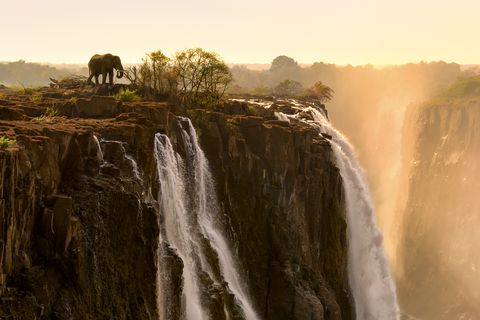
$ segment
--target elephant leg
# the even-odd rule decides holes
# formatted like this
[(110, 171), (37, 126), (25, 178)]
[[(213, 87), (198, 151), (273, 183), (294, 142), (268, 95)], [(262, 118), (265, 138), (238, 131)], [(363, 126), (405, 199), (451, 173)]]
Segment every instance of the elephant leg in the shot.
[(106, 82), (106, 79), (107, 73), (105, 72), (103, 73), (102, 74), (102, 84), (103, 86)]
[(108, 73), (109, 77), (109, 81), (110, 85), (113, 85), (113, 70)]
[(87, 84), (90, 84), (94, 75), (95, 74), (91, 73), (88, 78), (87, 80)]
[(98, 87), (99, 83), (99, 76), (97, 73), (95, 76), (95, 85), (97, 85)]

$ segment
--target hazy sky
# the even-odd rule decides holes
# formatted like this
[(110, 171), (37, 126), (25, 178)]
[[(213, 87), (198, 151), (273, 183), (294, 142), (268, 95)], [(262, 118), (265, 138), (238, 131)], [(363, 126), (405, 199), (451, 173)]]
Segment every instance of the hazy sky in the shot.
[(184, 48), (198, 46), (219, 52), (227, 62), (248, 63), (256, 62), (267, 63), (280, 54), (288, 55), (303, 63), (322, 61), (343, 64), (385, 64), (436, 60), (455, 61), (461, 63), (480, 63), (480, 0), (234, 0), (74, 0), (0, 0), (0, 61), (24, 59), (28, 61), (51, 62), (87, 62), (92, 54), (109, 52), (120, 55), (125, 62), (138, 62), (145, 53), (159, 48), (168, 54)]

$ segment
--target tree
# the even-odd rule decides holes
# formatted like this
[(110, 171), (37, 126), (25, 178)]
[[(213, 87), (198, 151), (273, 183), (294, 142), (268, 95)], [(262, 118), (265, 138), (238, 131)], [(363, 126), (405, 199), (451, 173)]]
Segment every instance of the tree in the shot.
[(273, 93), (273, 89), (270, 87), (263, 85), (261, 85), (254, 88), (253, 89), (252, 93), (255, 95), (261, 96), (265, 96), (272, 95)]
[(292, 58), (289, 57), (284, 55), (283, 55), (277, 57), (272, 61), (270, 71), (276, 71), (282, 69), (298, 69), (299, 67), (298, 63)]
[(302, 93), (303, 89), (302, 85), (297, 81), (293, 80), (284, 80), (277, 85), (274, 90), (275, 94), (279, 96), (287, 96), (294, 97), (299, 95)]
[(333, 98), (334, 90), (329, 87), (321, 82), (320, 80), (313, 85), (305, 90), (304, 95), (307, 97), (314, 98), (318, 99), (321, 103), (329, 101)]
[(209, 104), (217, 102), (222, 98), (228, 86), (232, 81), (232, 76), (230, 70), (223, 60), (215, 52), (208, 52), (200, 48), (193, 48), (182, 51), (176, 53), (173, 62), (173, 71), (177, 78), (177, 87), (179, 97), (184, 104)]
[[(159, 50), (147, 54), (142, 60), (142, 64), (134, 70), (130, 70), (127, 73), (127, 77), (134, 85), (138, 84), (141, 88), (145, 96), (156, 96), (168, 94), (170, 90), (169, 82), (167, 76), (170, 70), (170, 59)], [(130, 75), (134, 80), (135, 81), (130, 80)]]
[(136, 66), (129, 66), (124, 70), (124, 74), (127, 80), (129, 80), (131, 84), (135, 87), (137, 86), (138, 74), (138, 70)]

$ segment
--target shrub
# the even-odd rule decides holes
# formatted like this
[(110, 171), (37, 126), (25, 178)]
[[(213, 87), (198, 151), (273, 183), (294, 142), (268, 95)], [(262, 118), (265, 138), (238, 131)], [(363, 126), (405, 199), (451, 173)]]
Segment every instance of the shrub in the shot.
[(129, 102), (136, 101), (140, 100), (140, 96), (134, 91), (127, 89), (123, 90), (119, 90), (121, 91), (115, 95), (115, 99), (122, 101)]
[(29, 98), (30, 101), (34, 103), (36, 103), (40, 101), (42, 97), (40, 94), (32, 94)]
[(40, 88), (36, 87), (26, 87), (22, 85), (21, 93), (22, 92), (24, 93), (22, 94), (31, 95), (32, 95), (39, 91)]
[(16, 140), (8, 138), (8, 137), (3, 136), (1, 137), (0, 138), (0, 149), (4, 150), (12, 146), (16, 143)]
[(333, 98), (334, 90), (324, 84), (320, 81), (319, 81), (314, 84), (314, 85), (310, 87), (305, 90), (304, 94), (306, 97), (315, 98), (319, 100), (321, 102), (325, 102), (329, 101)]
[(40, 116), (35, 119), (42, 121), (50, 120), (58, 116), (58, 112), (57, 108), (53, 105), (51, 106), (46, 108), (43, 114)]
[(292, 97), (298, 96), (302, 93), (303, 89), (302, 85), (297, 81), (293, 80), (284, 80), (277, 85), (274, 90), (275, 94), (279, 96)]

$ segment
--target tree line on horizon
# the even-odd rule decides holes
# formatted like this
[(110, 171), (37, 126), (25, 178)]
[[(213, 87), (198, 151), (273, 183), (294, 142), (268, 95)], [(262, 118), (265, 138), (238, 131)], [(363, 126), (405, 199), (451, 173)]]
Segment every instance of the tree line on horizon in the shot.
[[(332, 99), (334, 92), (343, 94), (347, 85), (361, 88), (361, 91), (369, 93), (374, 90), (381, 92), (396, 90), (407, 90), (410, 85), (422, 85), (430, 80), (433, 87), (446, 85), (458, 76), (478, 73), (478, 70), (462, 71), (460, 64), (440, 62), (410, 64), (380, 68), (376, 68), (370, 65), (362, 66), (340, 66), (320, 62), (307, 66), (302, 66), (292, 58), (282, 55), (275, 58), (267, 70), (253, 70), (241, 65), (228, 66), (217, 53), (205, 51), (199, 47), (176, 52), (172, 57), (168, 57), (159, 50), (146, 54), (140, 63), (126, 68), (126, 76), (139, 93), (147, 97), (163, 97), (169, 95), (177, 96), (182, 102), (189, 103), (196, 101), (207, 103), (220, 100), (225, 94), (233, 95), (274, 96), (299, 96), (316, 97), (324, 102)], [(72, 73), (72, 70), (34, 63), (29, 63), (21, 60), (16, 62), (0, 63), (0, 84), (27, 85), (47, 85), (49, 77), (60, 78)], [(408, 76), (410, 83), (403, 83)], [(74, 71), (84, 73), (85, 69)], [(348, 91), (356, 91), (351, 87)]]

